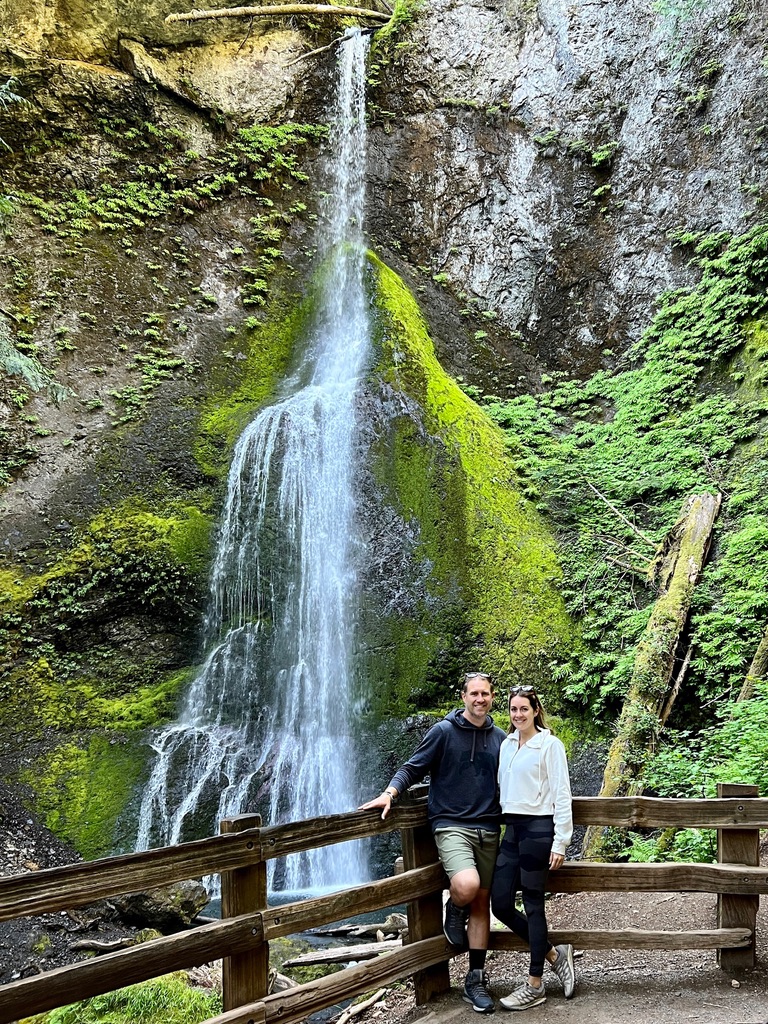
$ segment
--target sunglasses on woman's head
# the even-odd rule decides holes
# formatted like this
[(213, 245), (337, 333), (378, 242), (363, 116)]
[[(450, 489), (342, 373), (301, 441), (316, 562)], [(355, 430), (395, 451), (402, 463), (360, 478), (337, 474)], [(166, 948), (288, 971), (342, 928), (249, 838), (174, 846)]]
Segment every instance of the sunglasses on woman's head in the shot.
[(517, 686), (510, 687), (510, 696), (518, 694), (521, 695), (527, 695), (535, 693), (535, 687), (531, 685), (521, 685)]

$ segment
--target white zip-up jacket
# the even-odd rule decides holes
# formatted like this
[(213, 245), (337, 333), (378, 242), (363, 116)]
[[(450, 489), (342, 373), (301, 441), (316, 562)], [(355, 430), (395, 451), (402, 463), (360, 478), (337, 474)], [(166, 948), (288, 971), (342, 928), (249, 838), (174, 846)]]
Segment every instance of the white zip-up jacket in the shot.
[(501, 746), (498, 774), (502, 814), (553, 815), (555, 831), (552, 851), (564, 855), (571, 840), (573, 831), (571, 788), (566, 753), (562, 742), (547, 729), (541, 729), (520, 747), (518, 730), (507, 736)]

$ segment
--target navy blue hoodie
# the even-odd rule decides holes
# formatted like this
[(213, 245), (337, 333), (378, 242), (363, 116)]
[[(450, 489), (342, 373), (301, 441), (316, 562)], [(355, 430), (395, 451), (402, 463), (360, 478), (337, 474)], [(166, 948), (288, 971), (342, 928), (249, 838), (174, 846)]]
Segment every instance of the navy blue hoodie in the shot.
[(430, 774), (428, 816), (432, 830), (445, 827), (483, 828), (490, 831), (498, 831), (501, 810), (498, 797), (497, 774), (500, 747), (506, 735), (487, 715), (484, 726), (476, 727), (464, 717), (462, 709), (456, 709), (429, 730), (409, 760), (395, 773), (389, 785), (401, 793)]

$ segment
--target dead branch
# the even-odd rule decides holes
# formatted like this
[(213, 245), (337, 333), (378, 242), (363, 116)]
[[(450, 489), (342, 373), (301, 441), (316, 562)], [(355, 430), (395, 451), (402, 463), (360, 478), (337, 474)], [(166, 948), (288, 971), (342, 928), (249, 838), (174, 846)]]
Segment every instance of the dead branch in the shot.
[(132, 947), (135, 943), (135, 938), (127, 936), (113, 941), (102, 941), (90, 939), (79, 940), (69, 944), (68, 948), (73, 951), (87, 951), (99, 953), (106, 953), (118, 950)]
[(285, 4), (281, 5), (247, 6), (221, 9), (193, 10), (188, 12), (169, 14), (165, 19), (165, 23), (187, 22), (212, 19), (240, 17), (261, 18), (283, 17), (297, 15), (314, 16), (355, 17), (373, 20), (384, 23), (390, 20), (390, 14), (353, 6), (338, 6), (322, 4)]
[(388, 990), (384, 988), (379, 990), (366, 1000), (348, 1007), (338, 1018), (338, 1024), (346, 1024), (352, 1017), (360, 1014), (381, 1000), (386, 994)]
[(591, 482), (586, 480), (587, 486), (616, 514), (639, 538), (652, 547), (656, 549), (656, 544), (639, 530), (627, 517), (623, 515), (618, 508), (610, 502), (608, 498), (599, 491)]
[(750, 699), (754, 692), (755, 683), (765, 678), (768, 674), (768, 625), (765, 630), (746, 675), (745, 679), (738, 697), (739, 702)]
[(682, 664), (673, 685), (668, 694), (663, 708), (660, 714), (660, 727), (664, 727), (672, 711), (675, 700), (681, 689), (690, 664), (692, 653), (692, 645), (689, 644)]

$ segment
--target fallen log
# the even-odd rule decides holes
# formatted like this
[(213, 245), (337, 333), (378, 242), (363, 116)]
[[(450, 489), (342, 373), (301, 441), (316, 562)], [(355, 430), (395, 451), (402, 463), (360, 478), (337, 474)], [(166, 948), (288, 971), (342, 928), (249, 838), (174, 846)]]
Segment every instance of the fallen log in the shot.
[(166, 23), (189, 22), (201, 20), (242, 17), (247, 18), (302, 16), (356, 17), (385, 23), (390, 20), (391, 14), (353, 6), (339, 6), (323, 4), (273, 4), (258, 6), (247, 6), (228, 8), (190, 11), (170, 14), (164, 19)]
[(311, 951), (300, 955), (283, 963), (283, 967), (306, 966), (343, 963), (373, 959), (384, 952), (401, 947), (402, 943), (400, 939), (391, 939), (373, 943), (369, 942), (356, 945)]
[[(653, 580), (658, 583), (658, 595), (644, 633), (638, 644), (629, 688), (618, 723), (617, 734), (609, 750), (600, 796), (608, 797), (639, 794), (642, 788), (639, 780), (649, 753), (653, 750), (660, 731), (670, 712), (677, 691), (672, 680), (681, 639), (688, 617), (694, 588), (706, 559), (713, 528), (721, 503), (721, 496), (706, 493), (689, 497), (684, 504), (679, 519), (660, 545), (650, 571)], [(602, 860), (608, 855), (605, 829), (592, 826), (585, 833), (582, 855), (587, 860)]]

